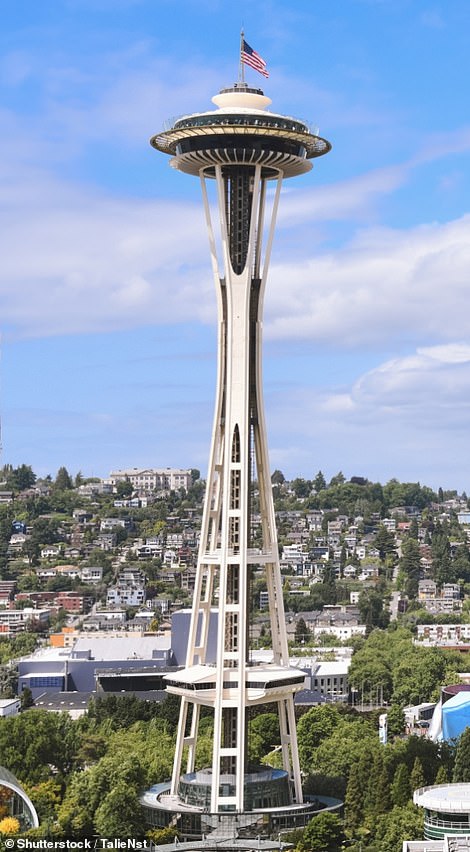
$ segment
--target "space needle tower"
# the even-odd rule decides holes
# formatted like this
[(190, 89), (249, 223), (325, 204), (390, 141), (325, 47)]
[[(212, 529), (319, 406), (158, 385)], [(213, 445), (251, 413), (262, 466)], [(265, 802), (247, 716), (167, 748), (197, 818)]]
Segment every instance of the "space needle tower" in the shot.
[[(171, 167), (200, 179), (218, 304), (218, 369), (215, 409), (198, 561), (185, 668), (167, 676), (167, 691), (182, 697), (171, 788), (159, 797), (160, 806), (180, 814), (201, 815), (201, 834), (230, 817), (238, 827), (249, 824), (259, 831), (260, 815), (304, 814), (310, 810), (303, 800), (294, 715), (294, 697), (304, 684), (304, 672), (289, 665), (288, 650), (263, 401), (261, 351), (263, 303), (282, 181), (310, 171), (313, 159), (329, 152), (331, 145), (301, 121), (269, 111), (271, 101), (260, 89), (249, 86), (243, 77), (245, 63), (267, 77), (266, 62), (241, 37), (240, 81), (211, 98), (217, 109), (185, 116), (150, 140), (155, 149), (171, 156)], [(249, 748), (249, 720), (252, 709), (267, 705), (277, 708), (283, 769), (251, 764)], [(273, 654), (270, 663), (256, 661), (249, 646), (253, 578), (263, 576), (267, 586)], [(202, 707), (208, 709), (213, 717), (212, 765), (198, 767), (196, 757)], [(217, 204), (211, 202), (210, 187), (215, 185)], [(183, 829), (183, 837), (196, 835)]]

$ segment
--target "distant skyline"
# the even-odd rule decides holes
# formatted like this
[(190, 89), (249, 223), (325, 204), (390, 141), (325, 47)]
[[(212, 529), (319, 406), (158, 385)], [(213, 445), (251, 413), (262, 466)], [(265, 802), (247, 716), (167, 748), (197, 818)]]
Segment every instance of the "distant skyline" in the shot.
[(303, 118), (333, 144), (332, 152), (315, 162), (312, 173), (284, 183), (266, 298), (264, 333), (264, 384), (271, 469), (280, 468), (288, 478), (312, 478), (321, 467), (327, 479), (339, 472), (385, 482), (391, 477), (470, 492), (470, 310), (470, 123), (466, 85), (470, 69), (470, 3), (460, 0), (351, 0), (330, 4), (268, 0), (230, 4), (216, 0), (50, 0), (19, 0), (3, 9), (1, 38), (0, 165), (0, 288), (2, 464), (30, 464), (38, 475), (54, 474), (62, 464), (73, 474), (107, 476), (111, 469), (130, 467), (196, 467), (206, 474), (215, 390), (216, 304), (198, 180), (173, 171), (147, 141), (172, 116), (211, 109), (211, 97), (238, 77), (239, 30), (268, 63), (269, 81), (247, 67), (245, 78), (272, 98), (272, 110)]

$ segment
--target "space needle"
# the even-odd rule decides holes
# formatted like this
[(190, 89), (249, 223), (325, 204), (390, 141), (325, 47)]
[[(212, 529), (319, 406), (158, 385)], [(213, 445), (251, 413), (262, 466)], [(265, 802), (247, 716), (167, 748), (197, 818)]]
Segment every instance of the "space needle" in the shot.
[[(150, 139), (153, 148), (170, 156), (171, 167), (200, 179), (218, 305), (218, 369), (214, 418), (197, 569), (185, 668), (166, 676), (167, 691), (182, 698), (171, 786), (158, 795), (158, 808), (174, 815), (183, 837), (195, 838), (229, 824), (233, 834), (265, 829), (272, 834), (277, 829), (305, 824), (312, 815), (311, 805), (303, 801), (294, 712), (294, 695), (303, 688), (304, 672), (290, 666), (289, 659), (263, 400), (261, 351), (263, 304), (282, 181), (309, 172), (313, 160), (329, 152), (331, 145), (298, 119), (269, 111), (271, 100), (259, 89), (246, 84), (243, 72), (245, 63), (267, 77), (266, 62), (241, 38), (240, 81), (211, 98), (217, 109), (184, 116)], [(266, 705), (276, 708), (280, 734), (282, 769), (250, 763), (248, 722), (252, 711)], [(253, 577), (265, 579), (272, 641), (272, 661), (258, 662), (250, 647)], [(196, 756), (202, 709), (213, 718), (212, 760), (210, 766), (197, 766)], [(212, 202), (210, 187), (215, 187), (216, 205)]]

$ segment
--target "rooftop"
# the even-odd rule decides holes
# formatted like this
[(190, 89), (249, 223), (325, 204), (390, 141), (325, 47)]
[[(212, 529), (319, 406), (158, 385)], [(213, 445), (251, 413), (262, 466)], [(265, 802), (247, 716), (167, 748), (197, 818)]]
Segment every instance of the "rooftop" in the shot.
[(417, 806), (437, 811), (443, 811), (447, 813), (470, 813), (470, 783), (455, 783), (423, 787), (416, 790), (413, 795), (413, 801)]

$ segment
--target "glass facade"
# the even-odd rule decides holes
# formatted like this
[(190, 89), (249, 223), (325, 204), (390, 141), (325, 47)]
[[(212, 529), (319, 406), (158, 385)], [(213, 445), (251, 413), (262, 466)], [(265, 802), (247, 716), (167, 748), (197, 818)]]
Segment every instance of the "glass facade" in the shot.
[(447, 835), (466, 835), (470, 833), (470, 814), (454, 813), (447, 813), (425, 809), (424, 832), (424, 836), (425, 840), (435, 840), (442, 839)]
[[(244, 807), (246, 811), (270, 808), (288, 807), (291, 803), (288, 774), (283, 770), (270, 770), (250, 774), (245, 777), (244, 791), (245, 797)], [(206, 809), (210, 807), (212, 786), (210, 769), (204, 772), (188, 774), (181, 776), (178, 791), (178, 795), (181, 801), (188, 805), (192, 805)], [(233, 797), (235, 793), (235, 776), (222, 776), (218, 793), (223, 797)]]

